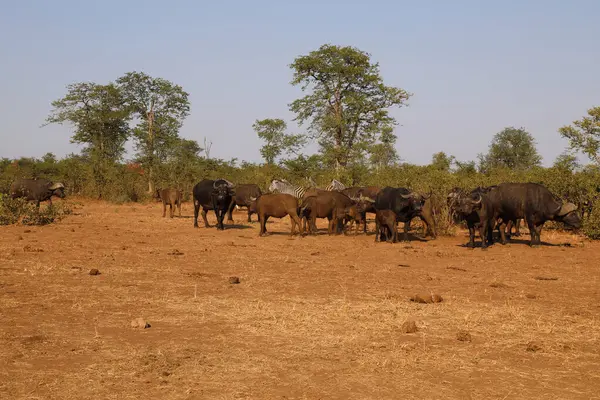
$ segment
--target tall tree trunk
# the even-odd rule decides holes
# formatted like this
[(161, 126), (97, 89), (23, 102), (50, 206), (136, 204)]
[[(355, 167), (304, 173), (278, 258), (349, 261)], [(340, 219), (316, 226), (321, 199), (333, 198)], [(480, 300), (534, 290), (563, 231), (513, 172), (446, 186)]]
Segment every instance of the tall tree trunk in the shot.
[(152, 108), (148, 113), (148, 155), (147, 153), (148, 161), (148, 193), (153, 195), (154, 191), (154, 137), (153, 127), (154, 113)]

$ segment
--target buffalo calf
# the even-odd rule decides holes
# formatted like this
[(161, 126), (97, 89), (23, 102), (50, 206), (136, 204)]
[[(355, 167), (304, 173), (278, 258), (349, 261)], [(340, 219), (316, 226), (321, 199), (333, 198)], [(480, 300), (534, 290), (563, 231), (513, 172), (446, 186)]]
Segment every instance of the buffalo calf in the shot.
[(395, 213), (391, 210), (377, 210), (375, 221), (376, 219), (375, 241), (378, 242), (383, 239), (383, 240), (390, 241), (390, 238), (393, 243), (397, 242), (397, 217)]
[(156, 190), (155, 197), (161, 200), (163, 205), (163, 219), (166, 215), (166, 206), (169, 205), (170, 207), (170, 218), (174, 218), (174, 208), (177, 207), (178, 211), (179, 217), (181, 217), (181, 211), (182, 191), (176, 188), (170, 187), (171, 188), (159, 189)]

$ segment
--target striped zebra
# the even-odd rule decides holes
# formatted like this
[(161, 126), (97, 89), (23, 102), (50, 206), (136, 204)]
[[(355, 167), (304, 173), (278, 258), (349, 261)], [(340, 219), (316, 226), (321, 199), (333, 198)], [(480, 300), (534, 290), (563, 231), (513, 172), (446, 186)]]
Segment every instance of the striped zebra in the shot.
[(293, 196), (298, 199), (302, 199), (304, 195), (308, 188), (303, 187), (292, 184), (285, 180), (274, 179), (269, 187), (269, 192), (277, 192), (282, 193), (289, 194)]
[(327, 186), (325, 190), (330, 191), (341, 191), (347, 188), (346, 187), (343, 183), (342, 183), (339, 181), (335, 179), (334, 178), (328, 186)]

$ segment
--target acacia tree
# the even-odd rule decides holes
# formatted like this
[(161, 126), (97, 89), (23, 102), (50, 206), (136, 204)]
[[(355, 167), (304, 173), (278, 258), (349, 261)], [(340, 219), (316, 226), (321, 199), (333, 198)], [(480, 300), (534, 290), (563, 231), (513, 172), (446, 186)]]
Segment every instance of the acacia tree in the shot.
[(305, 138), (301, 135), (286, 134), (285, 131), (288, 125), (281, 119), (264, 119), (255, 121), (253, 128), (259, 137), (267, 143), (261, 147), (260, 152), (266, 163), (270, 165), (274, 164), (276, 158), (283, 153), (290, 154), (296, 154), (299, 149), (305, 144)]
[(159, 163), (163, 161), (167, 155), (168, 151), (177, 141), (179, 131), (185, 118), (189, 113), (190, 107), (188, 97), (188, 93), (184, 91), (182, 87), (162, 78), (154, 78), (142, 72), (128, 72), (116, 81), (118, 86), (135, 118), (139, 121), (133, 130), (133, 134), (136, 140), (136, 147), (138, 151), (138, 160), (144, 167), (147, 172), (148, 182), (148, 189), (150, 193), (154, 192), (155, 176), (155, 171)]
[(124, 146), (130, 134), (129, 124), (130, 114), (125, 105), (125, 101), (119, 90), (114, 84), (102, 85), (86, 82), (67, 85), (67, 94), (62, 98), (52, 102), (52, 109), (43, 126), (53, 123), (63, 124), (68, 123), (74, 127), (75, 131), (70, 142), (85, 145), (83, 152), (90, 159), (99, 198), (101, 198), (108, 178), (108, 172), (111, 167), (122, 158), (125, 150)]
[(582, 152), (597, 164), (600, 165), (600, 107), (594, 107), (587, 110), (588, 115), (577, 121), (573, 121), (572, 125), (563, 126), (559, 130), (559, 134), (563, 137), (569, 140), (570, 148)]
[(306, 55), (297, 57), (290, 66), (294, 73), (292, 85), (300, 85), (303, 91), (310, 90), (309, 94), (291, 103), (289, 108), (297, 115), (296, 119), (300, 125), (308, 122), (310, 137), (318, 139), (323, 154), (333, 161), (336, 168), (345, 167), (357, 154), (352, 151), (357, 147), (366, 150), (376, 139), (377, 135), (381, 133), (383, 127), (396, 124), (395, 119), (389, 115), (388, 109), (394, 106), (402, 107), (411, 95), (402, 89), (384, 85), (379, 69), (379, 63), (371, 63), (370, 54), (349, 46), (343, 47), (326, 44)]
[(538, 154), (535, 141), (531, 134), (522, 128), (508, 127), (495, 135), (490, 145), (487, 155), (479, 155), (480, 163), (480, 170), (487, 171), (494, 168), (501, 167), (513, 169), (528, 169), (541, 164), (541, 156)]

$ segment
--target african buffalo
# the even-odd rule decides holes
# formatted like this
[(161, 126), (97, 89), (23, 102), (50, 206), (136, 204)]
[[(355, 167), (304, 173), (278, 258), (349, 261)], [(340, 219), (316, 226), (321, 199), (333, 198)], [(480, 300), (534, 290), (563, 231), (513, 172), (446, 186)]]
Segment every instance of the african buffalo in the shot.
[(301, 233), (300, 220), (298, 216), (298, 200), (292, 195), (284, 193), (268, 193), (261, 195), (257, 198), (252, 197), (249, 208), (252, 212), (257, 213), (260, 224), (260, 231), (259, 236), (263, 236), (267, 234), (266, 223), (269, 217), (282, 218), (289, 214), (292, 224), (291, 235), (295, 235), (295, 227), (298, 226), (298, 233)]
[(177, 207), (180, 218), (181, 216), (181, 203), (183, 194), (181, 190), (176, 188), (170, 187), (163, 189), (157, 189), (155, 193), (154, 197), (161, 200), (163, 205), (163, 219), (166, 215), (166, 206), (169, 205), (170, 207), (170, 218), (174, 218), (174, 208)]
[(467, 194), (462, 194), (454, 199), (454, 209), (458, 218), (466, 221), (469, 232), (469, 242), (466, 247), (475, 247), (475, 229), (478, 227), (483, 249), (492, 243), (492, 234), (496, 221), (490, 219), (489, 215), (492, 208), (489, 199), (485, 195), (495, 187), (479, 187)]
[(56, 196), (62, 199), (66, 197), (64, 190), (65, 188), (63, 184), (59, 182), (54, 183), (46, 179), (18, 179), (10, 186), (10, 194), (13, 199), (18, 198), (24, 198), (29, 201), (36, 201), (36, 207), (39, 208), (42, 201), (48, 201), (50, 206), (52, 203), (52, 196)]
[(247, 222), (251, 222), (251, 216), (253, 212), (250, 210), (249, 206), (251, 202), (251, 198), (256, 198), (260, 196), (262, 192), (258, 185), (254, 184), (236, 184), (235, 195), (232, 199), (231, 203), (228, 208), (228, 222), (233, 222), (232, 213), (234, 208), (246, 207), (248, 213), (247, 218)]
[(541, 246), (541, 231), (544, 223), (549, 220), (557, 221), (563, 223), (566, 228), (577, 229), (581, 227), (581, 218), (577, 210), (577, 206), (571, 202), (564, 203), (544, 186), (536, 183), (503, 183), (484, 194), (477, 194), (469, 202), (475, 207), (485, 202), (489, 209), (483, 217), (487, 219), (488, 225), (494, 223), (499, 219), (503, 220), (500, 227), (501, 243), (506, 244), (506, 238), (503, 225), (510, 220), (514, 221), (521, 218), (526, 220), (531, 236), (530, 246)]
[(358, 221), (356, 227), (357, 231), (361, 218), (361, 216), (356, 204), (348, 197), (341, 193), (333, 191), (327, 191), (315, 196), (310, 196), (303, 199), (300, 209), (300, 216), (303, 222), (302, 231), (307, 232), (306, 223), (308, 222), (309, 227), (308, 231), (313, 234), (316, 233), (316, 218), (327, 218), (329, 221), (328, 230), (328, 234), (332, 235), (335, 226), (337, 231), (340, 221), (345, 229), (345, 223), (349, 220), (351, 223), (350, 230), (355, 221)]
[(393, 243), (397, 242), (397, 228), (396, 215), (393, 211), (389, 210), (378, 210), (376, 213), (376, 231), (375, 242), (379, 242), (381, 240), (391, 241)]
[(381, 189), (376, 186), (368, 186), (366, 187), (353, 187), (347, 188), (342, 190), (342, 193), (346, 195), (358, 203), (359, 203), (361, 211), (361, 217), (364, 222), (363, 231), (365, 234), (367, 231), (367, 226), (366, 213), (376, 213), (376, 208), (375, 210), (374, 203), (377, 195)]
[(194, 227), (198, 228), (198, 216), (200, 207), (202, 207), (202, 217), (206, 228), (210, 227), (206, 217), (207, 210), (214, 210), (217, 220), (217, 230), (224, 230), (223, 220), (233, 197), (235, 195), (234, 184), (224, 179), (213, 180), (205, 179), (195, 185), (193, 189), (194, 213)]
[(384, 187), (378, 194), (374, 203), (376, 210), (392, 210), (396, 215), (397, 222), (404, 222), (404, 241), (408, 240), (408, 231), (410, 226), (410, 222), (413, 218), (418, 217), (426, 224), (426, 235), (429, 234), (434, 238), (436, 237), (435, 228), (435, 223), (433, 217), (431, 202), (427, 202), (431, 195), (422, 195), (404, 188)]

